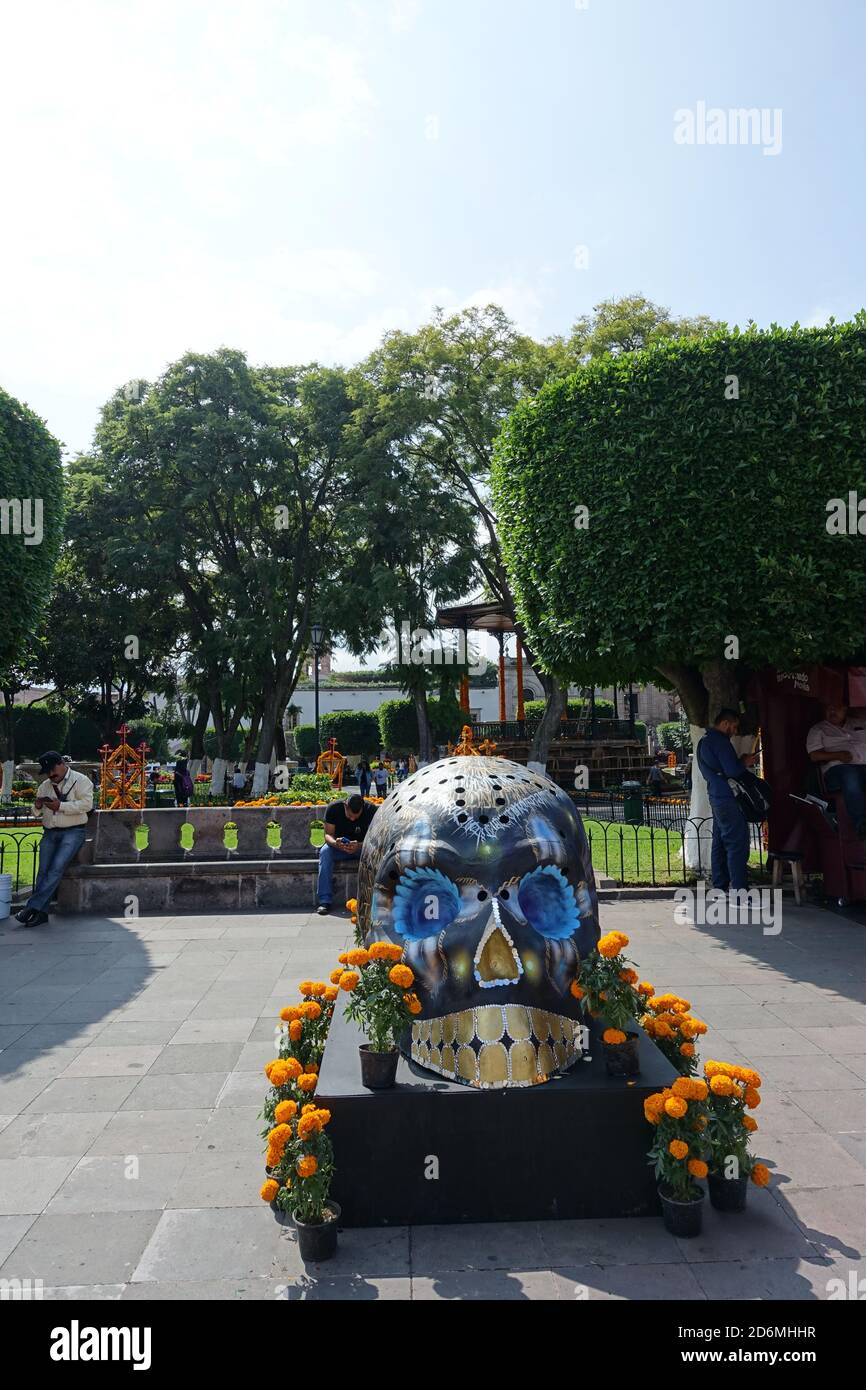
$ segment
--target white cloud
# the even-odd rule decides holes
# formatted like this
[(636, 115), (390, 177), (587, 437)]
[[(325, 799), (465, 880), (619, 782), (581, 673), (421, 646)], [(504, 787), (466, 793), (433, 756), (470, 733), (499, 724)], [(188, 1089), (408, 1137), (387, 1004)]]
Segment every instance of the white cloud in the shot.
[(422, 5), (421, 0), (391, 0), (390, 9), (390, 25), (397, 32), (409, 32), (414, 26), (422, 11)]

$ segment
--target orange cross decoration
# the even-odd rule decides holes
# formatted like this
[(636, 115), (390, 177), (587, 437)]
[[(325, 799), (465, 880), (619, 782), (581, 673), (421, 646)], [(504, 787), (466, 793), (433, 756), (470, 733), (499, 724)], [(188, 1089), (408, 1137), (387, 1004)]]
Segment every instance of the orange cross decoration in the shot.
[(347, 758), (338, 751), (336, 738), (332, 737), (328, 742), (328, 749), (319, 755), (316, 762), (316, 772), (328, 775), (331, 779), (332, 787), (338, 790), (342, 788), (344, 772)]
[(146, 788), (145, 759), (149, 747), (144, 741), (134, 750), (126, 741), (129, 728), (124, 722), (118, 730), (121, 742), (113, 751), (107, 743), (101, 747), (100, 810), (126, 809), (144, 809), (146, 802)]

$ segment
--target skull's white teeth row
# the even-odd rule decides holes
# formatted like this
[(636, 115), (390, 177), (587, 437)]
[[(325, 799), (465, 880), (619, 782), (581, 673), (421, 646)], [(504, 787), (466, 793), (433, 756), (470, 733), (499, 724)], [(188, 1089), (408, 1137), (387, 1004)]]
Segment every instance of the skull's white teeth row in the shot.
[(442, 1018), (417, 1022), (412, 1025), (412, 1058), (419, 1064), (450, 1078), (485, 1088), (531, 1085), (571, 1066), (582, 1056), (580, 1023), (545, 1011), (518, 1005), (481, 1006)]

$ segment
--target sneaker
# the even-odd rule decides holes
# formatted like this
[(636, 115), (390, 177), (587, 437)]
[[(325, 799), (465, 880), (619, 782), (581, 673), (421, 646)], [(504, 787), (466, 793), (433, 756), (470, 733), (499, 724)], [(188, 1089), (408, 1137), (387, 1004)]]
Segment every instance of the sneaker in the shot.
[(49, 914), (45, 912), (32, 910), (28, 913), (27, 920), (22, 922), (22, 925), (29, 928), (40, 926), (49, 923), (50, 919)]
[(331, 904), (322, 903), (318, 907), (317, 911), (318, 915), (323, 916), (330, 915), (331, 911)]
[(37, 910), (25, 907), (15, 914), (15, 918), (20, 924), (25, 926), (29, 925), (31, 921), (37, 914)]

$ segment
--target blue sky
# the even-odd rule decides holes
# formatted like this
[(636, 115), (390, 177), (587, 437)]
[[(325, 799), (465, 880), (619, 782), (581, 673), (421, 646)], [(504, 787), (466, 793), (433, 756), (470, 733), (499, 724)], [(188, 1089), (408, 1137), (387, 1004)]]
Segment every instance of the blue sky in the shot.
[[(727, 0), (400, 0), (86, 1), (50, 2), (5, 15), (0, 73), (6, 205), (0, 224), (0, 385), (35, 408), (70, 450), (88, 447), (100, 403), (129, 378), (154, 375), (184, 350), (239, 346), (255, 361), (356, 361), (391, 327), (413, 327), (435, 306), (500, 301), (523, 328), (540, 336), (562, 331), (603, 297), (638, 290), (682, 313), (704, 313), (733, 322), (815, 323), (849, 316), (866, 302), (863, 248), (866, 8), (859, 0)], [(674, 142), (675, 111), (706, 106), (781, 109), (782, 149), (773, 157), (752, 145), (681, 145)], [(588, 269), (575, 267), (576, 247), (587, 247)]]

